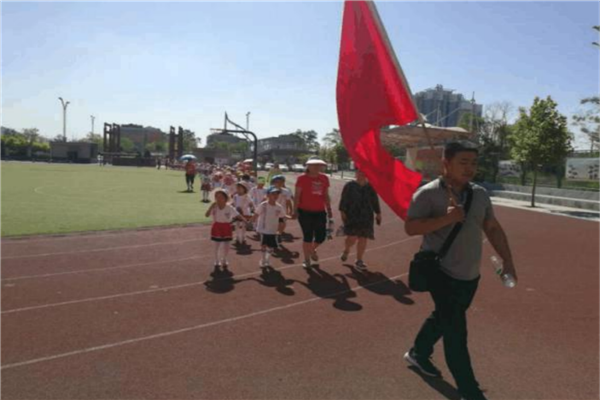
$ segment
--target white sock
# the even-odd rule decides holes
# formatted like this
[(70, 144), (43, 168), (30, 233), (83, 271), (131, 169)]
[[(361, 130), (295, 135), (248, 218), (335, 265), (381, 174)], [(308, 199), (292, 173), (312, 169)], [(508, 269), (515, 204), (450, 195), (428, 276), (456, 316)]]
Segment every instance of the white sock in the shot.
[(227, 264), (227, 258), (229, 250), (230, 244), (229, 242), (222, 242), (222, 263), (223, 265)]
[(220, 256), (220, 248), (221, 242), (214, 241), (215, 247), (214, 246), (215, 255), (215, 260), (214, 264), (216, 265), (219, 264)]
[(246, 231), (246, 224), (247, 223), (244, 222), (240, 223), (240, 228), (241, 241), (245, 241)]

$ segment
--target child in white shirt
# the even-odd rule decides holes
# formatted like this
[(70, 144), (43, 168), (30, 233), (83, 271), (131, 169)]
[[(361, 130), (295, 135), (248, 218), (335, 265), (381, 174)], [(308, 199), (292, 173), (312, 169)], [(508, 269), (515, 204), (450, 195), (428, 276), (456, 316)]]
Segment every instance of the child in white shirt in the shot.
[(261, 268), (270, 268), (270, 263), (269, 258), (273, 251), (279, 246), (276, 239), (279, 226), (285, 219), (285, 211), (281, 205), (276, 202), (280, 194), (280, 189), (272, 187), (268, 189), (267, 201), (262, 202), (256, 209), (254, 219), (257, 223), (257, 230), (261, 236), (261, 240), (262, 258), (260, 264)]
[(240, 181), (236, 186), (237, 193), (233, 197), (233, 206), (242, 218), (236, 225), (236, 244), (246, 244), (246, 224), (251, 218), (252, 213), (254, 210), (254, 205), (248, 194), (248, 188), (246, 184)]
[[(277, 202), (282, 206), (284, 210), (287, 215), (292, 215), (294, 210), (293, 209), (293, 195), (291, 190), (285, 187), (285, 177), (282, 175), (277, 175), (272, 178), (271, 183), (272, 186), (277, 188), (281, 191)], [(285, 219), (279, 226), (277, 237), (278, 248), (281, 249), (282, 248), (281, 241), (282, 243), (281, 237), (285, 232), (286, 224)]]

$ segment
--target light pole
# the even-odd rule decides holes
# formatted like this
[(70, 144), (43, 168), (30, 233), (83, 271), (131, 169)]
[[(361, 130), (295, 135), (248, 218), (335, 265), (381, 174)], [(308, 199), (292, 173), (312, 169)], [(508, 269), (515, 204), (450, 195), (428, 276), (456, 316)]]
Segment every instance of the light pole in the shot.
[(249, 130), (249, 120), (250, 112), (247, 112), (246, 117), (247, 127), (246, 125), (246, 130)]
[(67, 142), (66, 131), (66, 114), (67, 106), (68, 106), (70, 102), (68, 101), (67, 100), (66, 103), (62, 97), (59, 97), (60, 102), (61, 101), (63, 109), (63, 136), (64, 142)]
[(93, 136), (94, 133), (94, 128), (95, 116), (91, 115), (90, 118), (91, 116), (91, 121), (92, 129), (91, 132)]

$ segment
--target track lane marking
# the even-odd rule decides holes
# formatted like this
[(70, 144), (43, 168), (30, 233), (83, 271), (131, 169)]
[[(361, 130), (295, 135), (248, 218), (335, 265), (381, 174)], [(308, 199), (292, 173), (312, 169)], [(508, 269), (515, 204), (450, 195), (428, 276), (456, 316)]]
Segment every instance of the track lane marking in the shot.
[[(324, 297), (319, 297), (315, 296), (305, 300), (289, 304), (242, 315), (197, 325), (180, 329), (126, 340), (77, 350), (15, 363), (2, 365), (0, 370), (5, 370), (73, 356), (99, 351), (136, 343), (152, 340), (207, 328), (250, 318), (291, 308), (325, 299)], [(356, 286), (349, 289), (334, 293), (328, 295), (327, 299), (351, 292), (360, 290), (387, 281), (387, 279), (375, 282)], [(405, 272), (404, 273), (388, 278), (390, 280), (399, 279), (409, 273)]]
[[(33, 306), (7, 310), (0, 312), (1, 315), (12, 314), (16, 313), (62, 306), (98, 301), (107, 300), (144, 294), (160, 292), (166, 292), (170, 290), (175, 290), (202, 285), (208, 281), (199, 281), (184, 284), (176, 285), (153, 289), (149, 289), (112, 295), (73, 300), (63, 302), (46, 304), (37, 306)], [(395, 245), (404, 243), (418, 238), (418, 236), (414, 236), (373, 248), (367, 249), (366, 252), (378, 250)], [(236, 275), (237, 278), (242, 278), (256, 275), (260, 275), (263, 271), (254, 271), (244, 274)], [(299, 263), (278, 268), (275, 270), (280, 271), (292, 268), (300, 267), (303, 264)], [(326, 258), (320, 260), (321, 262), (340, 258), (338, 255)], [(354, 252), (350, 254), (355, 254)]]

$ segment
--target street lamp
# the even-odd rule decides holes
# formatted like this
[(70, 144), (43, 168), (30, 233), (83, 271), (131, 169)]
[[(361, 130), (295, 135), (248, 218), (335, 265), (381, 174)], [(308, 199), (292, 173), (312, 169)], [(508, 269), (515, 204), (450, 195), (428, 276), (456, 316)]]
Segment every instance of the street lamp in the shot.
[(249, 120), (250, 112), (247, 112), (246, 117), (247, 127), (246, 125), (246, 130), (249, 130)]
[(61, 101), (63, 109), (63, 136), (64, 142), (67, 142), (66, 131), (66, 114), (67, 106), (68, 106), (70, 102), (68, 101), (65, 102), (63, 98), (61, 97), (57, 98)]
[(91, 115), (90, 118), (91, 116), (91, 121), (92, 129), (91, 132), (93, 136), (94, 133), (94, 126), (95, 116)]

